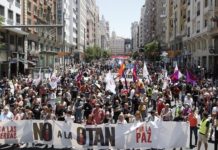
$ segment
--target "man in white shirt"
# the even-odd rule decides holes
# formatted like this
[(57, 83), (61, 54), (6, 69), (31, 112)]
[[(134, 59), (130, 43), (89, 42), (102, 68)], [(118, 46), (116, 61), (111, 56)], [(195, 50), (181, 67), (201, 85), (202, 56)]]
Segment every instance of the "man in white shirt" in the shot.
[(187, 104), (192, 107), (193, 102), (193, 98), (192, 98), (190, 93), (187, 93), (187, 94), (184, 99), (184, 104)]
[(12, 120), (14, 117), (13, 113), (9, 110), (9, 106), (5, 106), (3, 110), (3, 112), (1, 112), (0, 121), (3, 121)]

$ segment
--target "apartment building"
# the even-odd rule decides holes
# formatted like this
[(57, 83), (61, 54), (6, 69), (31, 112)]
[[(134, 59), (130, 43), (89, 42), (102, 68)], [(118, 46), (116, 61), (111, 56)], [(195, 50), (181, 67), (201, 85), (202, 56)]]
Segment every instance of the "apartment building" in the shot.
[(87, 0), (86, 6), (87, 14), (87, 20), (86, 35), (86, 47), (92, 46), (91, 47), (95, 45), (95, 38), (96, 38), (95, 36), (97, 20), (96, 19), (96, 13), (99, 13), (97, 12), (96, 11), (96, 0)]
[(166, 10), (167, 16), (166, 27), (167, 25), (166, 37), (166, 41), (170, 50), (168, 54), (173, 54), (171, 57), (178, 61), (185, 66), (199, 66), (207, 72), (211, 72), (215, 75), (218, 75), (218, 60), (217, 54), (218, 44), (218, 28), (217, 24), (218, 20), (217, 18), (218, 14), (218, 0), (167, 0)]
[(141, 9), (141, 14), (139, 24), (139, 47), (142, 48), (144, 47), (145, 43), (145, 38), (146, 24), (147, 23), (146, 19), (147, 19), (145, 11), (146, 11), (146, 8), (144, 4)]
[[(0, 77), (7, 76), (11, 77), (18, 74), (18, 72), (23, 73), (24, 73), (24, 66), (25, 62), (24, 61), (25, 57), (24, 44), (24, 40), (28, 33), (23, 31), (19, 28), (0, 28), (0, 44), (3, 45), (0, 49)], [(8, 26), (12, 26), (21, 24), (22, 20), (21, 19), (21, 5), (20, 0), (9, 1), (7, 0), (1, 0), (0, 3), (0, 15), (3, 19), (3, 20), (2, 24)]]
[(182, 58), (183, 40), (184, 35), (185, 37), (186, 31), (186, 18), (187, 4), (186, 0), (167, 0), (167, 5), (166, 3), (167, 12), (166, 10), (167, 15), (167, 19), (166, 23), (167, 28), (166, 37), (166, 43), (168, 43), (168, 47), (169, 51), (168, 50), (169, 56), (169, 57), (181, 63), (182, 63)]
[(59, 48), (60, 52), (58, 53), (58, 57), (59, 56), (57, 60), (58, 64), (71, 64), (71, 63), (73, 60), (74, 53), (74, 49), (76, 49), (77, 41), (77, 7), (76, 0), (64, 0), (66, 1), (60, 0), (58, 0), (56, 1), (57, 5), (57, 11), (56, 20), (57, 24), (63, 24), (65, 28), (61, 28), (61, 27), (57, 29), (57, 40), (59, 44)]
[(101, 49), (105, 50), (108, 50), (109, 48), (110, 32), (109, 22), (105, 20), (104, 16), (102, 16), (102, 17), (99, 21), (98, 26), (98, 30), (96, 31), (97, 37), (97, 42), (96, 40), (97, 47), (98, 45)]
[(139, 50), (139, 25), (137, 21), (135, 22), (133, 22), (131, 26), (131, 34), (132, 46), (131, 46), (133, 51), (135, 51)]
[[(24, 44), (25, 46), (25, 60), (27, 60), (27, 62), (34, 62), (32, 63), (26, 63), (24, 68), (30, 72), (32, 72), (37, 67), (42, 69), (44, 71), (48, 71), (49, 68), (54, 68), (55, 66), (55, 60), (57, 53), (59, 47), (60, 41), (57, 41), (56, 36), (56, 28), (51, 27), (35, 28), (30, 28), (28, 27), (23, 29), (25, 31), (29, 33), (28, 36), (26, 36)], [(22, 23), (24, 25), (43, 25), (56, 24), (56, 0), (24, 0), (26, 1), (21, 1)], [(32, 65), (35, 63), (37, 65)]]
[(109, 44), (109, 48), (111, 52), (112, 55), (121, 55), (125, 53), (125, 39), (121, 37), (116, 36), (116, 33), (114, 32), (112, 32), (112, 37), (110, 39)]
[[(194, 64), (200, 66), (205, 69), (205, 71), (214, 73), (217, 77), (218, 73), (218, 54), (218, 28), (217, 24), (218, 20), (216, 18), (218, 15), (218, 0), (201, 0), (191, 1), (191, 0), (187, 2), (187, 21), (186, 19), (187, 27), (187, 33), (185, 37), (183, 38), (184, 48), (184, 52), (185, 60), (188, 63)], [(187, 58), (186, 53), (189, 53), (188, 57)]]
[(159, 42), (161, 46), (165, 46), (165, 33), (166, 27), (164, 21), (165, 23), (166, 17), (166, 0), (154, 1), (156, 0), (146, 0), (144, 5), (142, 6), (141, 11), (141, 15), (139, 23), (139, 45), (141, 48), (145, 46), (144, 45), (151, 42), (155, 40)]
[(87, 17), (86, 19), (87, 13), (86, 0), (78, 0), (76, 1), (77, 7), (77, 45), (75, 50), (74, 51), (74, 56), (75, 56), (77, 60), (81, 60), (83, 57), (83, 53), (86, 48), (86, 38), (87, 22)]

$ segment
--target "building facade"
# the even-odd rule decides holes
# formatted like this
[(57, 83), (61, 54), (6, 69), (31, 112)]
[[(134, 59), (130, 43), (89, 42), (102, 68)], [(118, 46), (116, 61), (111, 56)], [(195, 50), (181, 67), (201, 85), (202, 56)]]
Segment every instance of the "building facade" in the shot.
[(96, 0), (87, 0), (86, 4), (87, 16), (86, 15), (87, 19), (86, 35), (86, 47), (90, 47), (89, 46), (93, 47), (95, 44), (95, 34), (97, 19), (96, 21), (97, 16), (96, 18), (96, 13), (99, 13), (97, 12), (96, 11)]
[[(25, 36), (29, 35), (28, 34), (20, 29), (21, 28), (0, 28), (0, 45), (1, 43), (0, 52), (0, 77), (7, 76), (11, 77), (19, 74), (17, 72), (24, 73), (24, 67), (25, 61), (24, 63), (25, 57), (24, 42)], [(0, 18), (1, 16), (3, 23), (2, 21), (3, 26), (6, 25), (11, 26), (18, 25), (22, 23), (21, 16), (21, 4), (19, 0), (10, 1), (6, 0), (1, 0), (0, 3)]]
[(167, 23), (166, 40), (168, 46), (173, 52), (178, 51), (178, 56), (174, 55), (174, 58), (179, 57), (178, 61), (182, 62), (185, 66), (194, 67), (198, 66), (206, 72), (214, 74), (214, 76), (218, 76), (218, 60), (217, 50), (218, 48), (218, 29), (217, 25), (218, 19), (217, 21), (218, 11), (218, 0), (194, 0), (196, 1), (188, 0), (177, 0), (179, 1), (171, 0), (167, 0), (166, 13), (167, 11), (167, 18), (166, 25)]
[[(57, 31), (56, 28), (50, 27), (35, 28), (25, 27), (23, 30), (29, 33), (28, 36), (26, 36), (24, 44), (25, 46), (25, 60), (27, 60), (27, 63), (25, 65), (25, 69), (29, 71), (27, 72), (32, 72), (37, 67), (47, 71), (48, 71), (50, 67), (51, 69), (55, 67), (55, 60), (57, 53), (59, 45), (59, 41), (57, 41), (56, 36)], [(25, 25), (45, 25), (56, 24), (56, 0), (50, 0), (44, 1), (32, 0), (34, 1), (28, 0), (24, 0), (26, 1), (21, 1), (22, 15), (22, 24)], [(37, 65), (33, 65), (34, 62)]]
[(110, 42), (109, 47), (109, 49), (112, 55), (120, 55), (125, 54), (125, 39), (121, 37), (116, 36), (116, 33), (114, 32), (112, 32), (112, 37), (110, 39), (109, 44)]
[(139, 50), (139, 25), (137, 21), (135, 22), (133, 22), (131, 26), (131, 32), (132, 46), (131, 45), (132, 51), (136, 51)]
[(139, 47), (142, 48), (143, 48), (145, 44), (149, 43), (155, 40), (159, 42), (160, 46), (164, 47), (165, 45), (165, 33), (166, 27), (164, 21), (165, 23), (166, 17), (166, 12), (165, 14), (166, 8), (166, 0), (157, 1), (153, 0), (146, 0), (144, 5), (142, 6), (141, 11), (141, 15), (139, 23)]
[(87, 17), (86, 19), (87, 13), (86, 0), (77, 0), (77, 30), (78, 31), (77, 34), (77, 45), (75, 51), (74, 49), (75, 54), (74, 54), (76, 58), (80, 60), (81, 59), (82, 59), (84, 51), (86, 48), (86, 39)]
[(105, 20), (104, 16), (102, 16), (101, 20), (99, 20), (98, 26), (98, 30), (96, 30), (97, 38), (97, 42), (96, 40), (97, 46), (99, 46), (101, 49), (105, 50), (109, 50), (109, 41), (110, 35), (109, 35), (110, 33), (109, 22)]
[(139, 47), (142, 48), (144, 47), (145, 41), (145, 35), (146, 27), (145, 29), (146, 25), (146, 16), (145, 12), (146, 8), (144, 4), (141, 9), (141, 14), (139, 24)]

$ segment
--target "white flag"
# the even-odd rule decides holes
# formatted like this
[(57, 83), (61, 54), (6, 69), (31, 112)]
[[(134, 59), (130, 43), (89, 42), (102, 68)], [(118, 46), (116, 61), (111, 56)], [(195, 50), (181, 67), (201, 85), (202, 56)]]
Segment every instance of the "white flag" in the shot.
[(38, 74), (38, 78), (34, 79), (33, 81), (33, 85), (38, 86), (39, 84), (42, 79), (41, 67)]
[(113, 93), (114, 94), (116, 94), (115, 88), (116, 88), (115, 82), (112, 75), (110, 71), (108, 72), (110, 73), (107, 73), (105, 78), (106, 84), (106, 91), (109, 91)]
[(174, 73), (179, 70), (178, 67), (177, 62), (176, 65), (174, 69)]
[(143, 76), (144, 78), (148, 78), (149, 74), (149, 73), (147, 69), (146, 63), (144, 62), (143, 72)]

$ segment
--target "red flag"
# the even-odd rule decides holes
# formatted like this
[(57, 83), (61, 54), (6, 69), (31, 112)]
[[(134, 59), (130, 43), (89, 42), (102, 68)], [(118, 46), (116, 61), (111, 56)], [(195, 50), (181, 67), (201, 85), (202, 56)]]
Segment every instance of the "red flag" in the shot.
[(83, 76), (83, 72), (81, 70), (75, 77), (76, 81), (79, 82), (82, 78)]
[(123, 63), (120, 67), (119, 71), (118, 72), (118, 76), (121, 77), (122, 77), (125, 69), (125, 64)]

